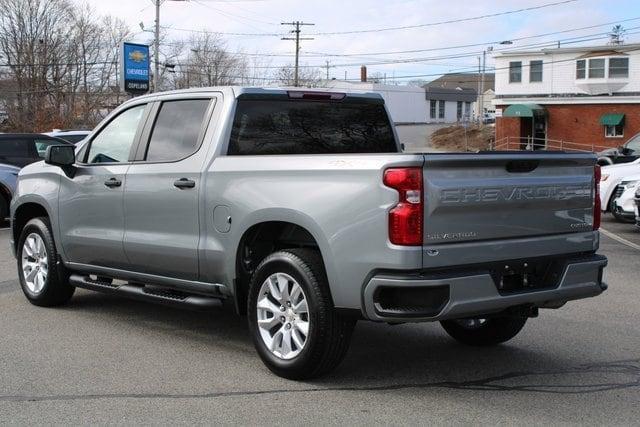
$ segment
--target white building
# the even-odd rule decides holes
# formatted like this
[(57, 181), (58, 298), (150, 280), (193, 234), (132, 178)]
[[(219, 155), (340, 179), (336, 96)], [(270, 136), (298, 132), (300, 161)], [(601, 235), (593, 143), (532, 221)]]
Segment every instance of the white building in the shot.
[(476, 98), (476, 91), (463, 89), (426, 88), (414, 86), (388, 85), (371, 82), (352, 82), (336, 80), (326, 81), (325, 87), (332, 89), (369, 92), (373, 92), (381, 94), (390, 113), (392, 119), (395, 124), (408, 124), (455, 123), (467, 120), (472, 116), (472, 104)]
[(540, 146), (549, 145), (549, 141), (568, 141), (592, 146), (596, 151), (603, 148), (618, 146), (640, 131), (640, 44), (543, 49), (530, 51), (516, 51), (502, 52), (495, 55), (496, 76), (495, 81), (496, 94), (493, 101), (497, 115), (496, 136), (497, 140), (506, 138), (535, 139)]

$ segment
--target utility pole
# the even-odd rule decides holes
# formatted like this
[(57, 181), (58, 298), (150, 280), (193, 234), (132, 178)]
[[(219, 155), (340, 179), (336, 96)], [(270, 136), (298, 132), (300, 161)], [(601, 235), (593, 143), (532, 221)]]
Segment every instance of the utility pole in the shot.
[(316, 24), (310, 23), (306, 23), (299, 21), (295, 21), (293, 22), (282, 22), (281, 25), (295, 26), (295, 29), (290, 31), (290, 33), (295, 33), (295, 38), (290, 38), (284, 37), (280, 40), (295, 40), (296, 47), (295, 48), (295, 61), (294, 82), (294, 86), (297, 87), (299, 86), (299, 58), (300, 44), (300, 40), (315, 40), (312, 38), (301, 38), (300, 35), (301, 30), (300, 29), (301, 26), (312, 26)]
[[(159, 61), (160, 35), (160, 7), (165, 0), (152, 0), (156, 8), (155, 13), (155, 19), (154, 42), (154, 62), (153, 91), (158, 91), (159, 73), (160, 59)], [(141, 29), (144, 31), (148, 31), (144, 29), (144, 25), (140, 23)], [(167, 0), (170, 1), (189, 1), (187, 0)]]
[(326, 79), (328, 82), (329, 78), (330, 62), (329, 60), (326, 60)]
[(476, 111), (478, 123), (479, 125), (481, 121), (480, 112), (480, 94), (482, 74), (481, 59), (478, 55), (478, 75), (477, 90), (478, 94), (476, 103), (477, 105), (477, 111)]
[(160, 12), (161, 0), (155, 0), (156, 11), (155, 12), (155, 27), (154, 46), (155, 53), (154, 67), (153, 86), (153, 91), (156, 92), (158, 91), (159, 64), (159, 47), (160, 25)]

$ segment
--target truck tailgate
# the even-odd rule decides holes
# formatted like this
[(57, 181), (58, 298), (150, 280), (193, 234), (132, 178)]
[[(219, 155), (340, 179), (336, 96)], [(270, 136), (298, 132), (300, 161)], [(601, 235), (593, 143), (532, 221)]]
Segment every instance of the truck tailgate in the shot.
[(503, 239), (588, 231), (592, 229), (593, 215), (595, 157), (591, 154), (551, 152), (443, 154), (426, 154), (423, 174), (425, 198), (424, 245)]

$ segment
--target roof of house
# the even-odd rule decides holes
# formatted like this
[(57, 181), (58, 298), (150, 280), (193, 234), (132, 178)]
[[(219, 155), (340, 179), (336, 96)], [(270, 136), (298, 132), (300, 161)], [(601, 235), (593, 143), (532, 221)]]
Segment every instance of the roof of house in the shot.
[(454, 101), (474, 102), (477, 98), (477, 92), (475, 89), (465, 88), (446, 88), (435, 86), (437, 87), (425, 87), (426, 99), (431, 100)]
[[(447, 73), (423, 86), (429, 88), (433, 87), (454, 89), (458, 88), (465, 89), (471, 89), (477, 91), (481, 76), (479, 73)], [(485, 73), (484, 80), (484, 86), (485, 90), (495, 90), (495, 73)]]
[(640, 43), (633, 44), (608, 45), (596, 46), (561, 47), (557, 48), (546, 48), (534, 50), (507, 50), (499, 52), (494, 52), (494, 56), (513, 56), (530, 55), (534, 54), (539, 55), (543, 54), (566, 53), (579, 53), (588, 54), (597, 52), (602, 55), (608, 55), (613, 52), (618, 54), (630, 51), (635, 51), (640, 49)]

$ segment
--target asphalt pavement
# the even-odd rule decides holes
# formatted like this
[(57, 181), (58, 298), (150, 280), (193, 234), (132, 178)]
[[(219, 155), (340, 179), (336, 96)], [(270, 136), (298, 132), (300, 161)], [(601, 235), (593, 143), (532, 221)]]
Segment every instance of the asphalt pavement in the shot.
[(540, 318), (530, 320), (523, 332), (507, 344), (491, 348), (468, 348), (449, 339), (437, 324), (391, 326), (360, 321), (346, 360), (332, 375), (319, 381), (293, 382), (273, 376), (262, 364), (253, 349), (244, 318), (237, 318), (230, 307), (211, 313), (193, 313), (79, 290), (68, 305), (53, 310), (32, 306), (24, 298), (17, 283), (15, 265), (8, 248), (8, 230), (0, 231), (0, 424), (156, 424), (160, 423), (289, 424), (530, 424), (545, 425), (566, 423), (624, 425), (640, 424), (640, 232), (632, 225), (616, 223), (605, 217), (600, 252), (610, 258), (605, 277), (610, 289), (599, 297), (573, 302), (558, 310), (541, 310)]

